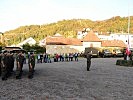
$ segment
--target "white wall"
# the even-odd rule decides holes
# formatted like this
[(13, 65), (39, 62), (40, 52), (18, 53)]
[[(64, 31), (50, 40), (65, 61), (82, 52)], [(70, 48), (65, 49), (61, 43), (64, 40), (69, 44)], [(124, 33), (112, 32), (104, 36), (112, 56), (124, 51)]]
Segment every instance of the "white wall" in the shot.
[(128, 43), (127, 40), (128, 40), (128, 36), (129, 36), (129, 44), (130, 48), (133, 48), (133, 35), (131, 34), (125, 33), (123, 34), (117, 33), (113, 34), (108, 35), (110, 36), (102, 35), (98, 35), (98, 37), (102, 40), (122, 40), (126, 45)]
[(93, 47), (101, 47), (101, 42), (83, 42), (83, 46), (86, 47), (91, 47), (91, 44), (93, 44)]
[(91, 47), (91, 44), (93, 44), (93, 47), (101, 47), (101, 42), (83, 42), (83, 50), (84, 48), (83, 52), (84, 51), (86, 47)]

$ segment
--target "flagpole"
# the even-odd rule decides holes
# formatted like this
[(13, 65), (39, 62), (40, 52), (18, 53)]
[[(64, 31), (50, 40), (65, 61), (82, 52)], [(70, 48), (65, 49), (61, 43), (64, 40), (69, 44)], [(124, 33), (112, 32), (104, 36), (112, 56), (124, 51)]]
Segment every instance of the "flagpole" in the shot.
[(130, 21), (129, 8), (129, 0), (128, 1), (128, 38), (127, 43), (128, 41), (127, 45), (127, 49), (128, 53), (127, 56), (127, 60), (129, 60), (129, 54), (130, 50), (129, 47), (130, 49), (129, 39), (130, 27)]

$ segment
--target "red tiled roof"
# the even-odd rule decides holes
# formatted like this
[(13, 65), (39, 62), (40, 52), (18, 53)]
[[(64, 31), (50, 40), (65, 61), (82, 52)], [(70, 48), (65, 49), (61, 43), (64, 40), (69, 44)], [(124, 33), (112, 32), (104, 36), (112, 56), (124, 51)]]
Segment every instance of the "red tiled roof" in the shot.
[(63, 37), (46, 37), (46, 44), (66, 44), (66, 41), (63, 41), (66, 39)]
[(92, 31), (90, 31), (83, 39), (84, 42), (100, 42), (101, 41), (96, 34)]
[(69, 43), (69, 44), (74, 45), (82, 45), (82, 43), (80, 39), (74, 38), (65, 38), (68, 39)]
[(102, 40), (102, 47), (126, 47), (126, 44), (121, 40)]
[(56, 45), (82, 45), (82, 44), (81, 40), (73, 38), (57, 37), (46, 37), (46, 44), (49, 45), (47, 44)]

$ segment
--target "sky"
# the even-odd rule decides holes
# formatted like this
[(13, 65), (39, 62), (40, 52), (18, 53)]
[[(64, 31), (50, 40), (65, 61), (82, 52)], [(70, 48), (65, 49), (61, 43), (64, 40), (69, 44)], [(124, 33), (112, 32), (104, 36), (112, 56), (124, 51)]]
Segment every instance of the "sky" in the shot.
[(64, 20), (73, 19), (89, 19), (93, 21), (110, 19), (111, 18), (115, 16), (128, 17), (128, 15), (133, 16), (133, 0), (0, 0), (0, 32), (4, 32), (15, 29), (21, 26), (32, 25), (43, 25), (60, 21), (66, 19)]

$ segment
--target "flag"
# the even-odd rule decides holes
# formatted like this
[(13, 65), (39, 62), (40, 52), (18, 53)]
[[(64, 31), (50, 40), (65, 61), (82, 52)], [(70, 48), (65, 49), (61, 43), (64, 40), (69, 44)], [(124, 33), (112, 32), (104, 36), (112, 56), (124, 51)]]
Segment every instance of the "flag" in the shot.
[(127, 43), (126, 53), (128, 57), (131, 53), (130, 49), (129, 48), (129, 38), (128, 40), (128, 45)]
[(129, 47), (127, 47), (126, 50), (126, 54), (129, 56), (131, 53), (129, 49)]

